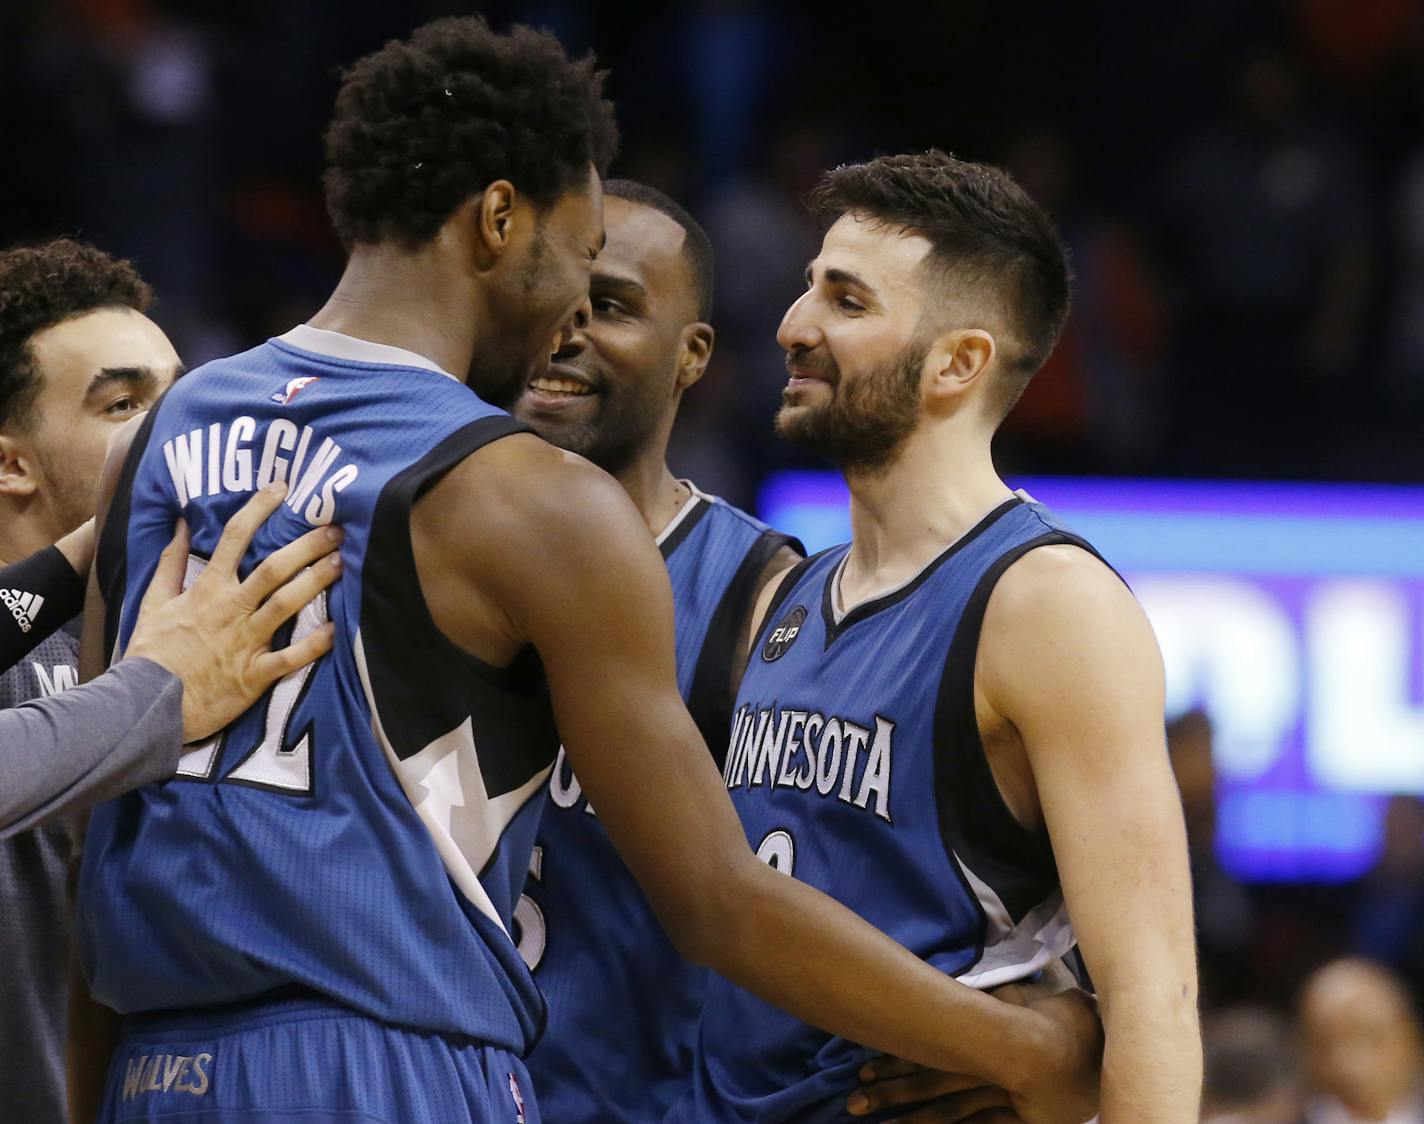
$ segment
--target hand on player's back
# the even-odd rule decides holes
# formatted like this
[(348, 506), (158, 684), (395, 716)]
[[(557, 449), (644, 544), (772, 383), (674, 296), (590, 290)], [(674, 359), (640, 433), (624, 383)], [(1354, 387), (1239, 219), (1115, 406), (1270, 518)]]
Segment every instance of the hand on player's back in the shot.
[(1027, 1092), (1012, 1094), (973, 1077), (931, 1070), (897, 1058), (883, 1056), (866, 1063), (859, 1072), (863, 1086), (849, 1097), (848, 1110), (856, 1116), (902, 1107), (911, 1109), (895, 1119), (898, 1124), (948, 1124), (971, 1119), (977, 1124), (989, 1124), (998, 1120), (1042, 1124), (1080, 1124), (1097, 1114), (1103, 1035), (1093, 996), (1075, 987), (1065, 988), (1058, 977), (1036, 984), (1009, 984), (992, 991), (997, 998), (1032, 1009), (1046, 1019), (1052, 1035), (1061, 1042), (1062, 1065), (1042, 1074), (1042, 1080)]
[(174, 673), (184, 685), (182, 704), (185, 743), (199, 740), (224, 727), (250, 706), (277, 680), (320, 657), (332, 647), (333, 626), (328, 623), (278, 652), (269, 650), (274, 632), (335, 581), (341, 572), (340, 530), (330, 527), (316, 528), (265, 558), (244, 581), (238, 579), (238, 567), (257, 530), (280, 505), (287, 489), (279, 483), (258, 491), (229, 521), (207, 566), (186, 591), (182, 588), (189, 556), (187, 526), (180, 521), (174, 538), (162, 555), (140, 607), (140, 613), (125, 655), (150, 659)]

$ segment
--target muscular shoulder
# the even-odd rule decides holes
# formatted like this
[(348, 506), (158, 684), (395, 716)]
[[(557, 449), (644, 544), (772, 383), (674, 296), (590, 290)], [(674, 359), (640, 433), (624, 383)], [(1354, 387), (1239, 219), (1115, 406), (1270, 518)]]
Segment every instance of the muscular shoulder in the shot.
[(454, 467), (416, 508), (416, 518), (437, 522), (447, 538), (481, 550), (499, 541), (506, 548), (575, 548), (591, 538), (616, 537), (625, 524), (646, 534), (626, 494), (616, 481), (583, 458), (557, 448), (530, 434), (517, 434), (483, 447)]
[(979, 668), (981, 684), (997, 700), (1033, 693), (1043, 698), (1052, 683), (1074, 692), (1089, 682), (1115, 678), (1144, 690), (1161, 681), (1161, 666), (1155, 638), (1145, 615), (1126, 584), (1100, 560), (1080, 548), (1066, 544), (1033, 549), (1008, 568), (994, 589), (986, 610), (980, 644)]
[(530, 435), (520, 433), (482, 447), (452, 469), (414, 506), (411, 529), (416, 562), (425, 598), (438, 625), (451, 639), (482, 659), (502, 667), (519, 647), (567, 627), (571, 621), (588, 620), (631, 588), (652, 597), (664, 594), (667, 580), (661, 558), (630, 500), (616, 481), (580, 457), (559, 450)]
[(1007, 627), (1046, 621), (1068, 622), (1101, 615), (1111, 617), (1136, 610), (1135, 598), (1120, 578), (1097, 557), (1076, 545), (1062, 544), (1032, 549), (1008, 567), (994, 589), (986, 615), (986, 628), (989, 620)]

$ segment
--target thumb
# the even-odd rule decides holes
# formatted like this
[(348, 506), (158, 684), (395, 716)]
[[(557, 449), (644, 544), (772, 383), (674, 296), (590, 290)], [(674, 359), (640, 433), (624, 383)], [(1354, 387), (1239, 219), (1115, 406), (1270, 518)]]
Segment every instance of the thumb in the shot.
[(174, 537), (160, 555), (158, 564), (140, 605), (140, 614), (147, 610), (155, 609), (176, 597), (182, 592), (189, 558), (189, 532), (185, 521), (180, 518), (177, 523)]

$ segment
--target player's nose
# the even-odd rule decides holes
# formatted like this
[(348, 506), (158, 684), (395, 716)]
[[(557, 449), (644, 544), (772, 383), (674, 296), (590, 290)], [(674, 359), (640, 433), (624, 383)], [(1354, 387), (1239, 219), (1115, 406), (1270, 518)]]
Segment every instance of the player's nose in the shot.
[(586, 332), (591, 323), (592, 313), (590, 301), (586, 298), (564, 330), (564, 343), (556, 357), (566, 357), (574, 355), (584, 350), (587, 344)]
[(807, 291), (788, 308), (777, 331), (777, 341), (785, 351), (809, 350), (821, 342), (821, 335), (810, 310), (811, 291)]

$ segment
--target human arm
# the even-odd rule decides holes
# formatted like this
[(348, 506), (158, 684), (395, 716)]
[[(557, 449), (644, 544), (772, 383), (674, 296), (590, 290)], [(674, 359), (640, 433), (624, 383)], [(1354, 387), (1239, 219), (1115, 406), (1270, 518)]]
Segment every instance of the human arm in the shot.
[[(1010, 1094), (973, 1077), (933, 1070), (896, 1057), (876, 1057), (865, 1063), (857, 1073), (862, 1085), (847, 1098), (847, 1110), (855, 1117), (899, 1109), (905, 1114), (895, 1117), (896, 1124), (949, 1124), (968, 1119), (981, 1124), (996, 1120), (1018, 1121)], [(1045, 967), (1033, 981), (1001, 985), (988, 993), (1001, 1001), (1035, 1006), (1040, 1012), (1063, 1021), (1066, 1032), (1079, 1035), (1101, 1052), (1102, 1031), (1093, 997), (1082, 991), (1075, 976), (1061, 960)], [(1054, 1096), (1065, 1120), (1082, 1121), (1097, 1114), (1100, 1073), (1093, 1069), (1075, 1074), (1073, 1082), (1056, 1090)]]
[(182, 752), (182, 685), (171, 672), (147, 659), (126, 660), (96, 681), (0, 713), (0, 840), (138, 786), (171, 777)]
[(85, 541), (92, 543), (93, 527), (91, 520), (58, 542), (16, 562), (0, 566), (0, 674), (14, 666), (39, 644), (82, 611), (89, 556)]
[[(1014, 1088), (1031, 1086), (1036, 1076), (1080, 1064), (1049, 1022), (1031, 1011), (998, 1002), (943, 975), (818, 891), (769, 869), (753, 856), (719, 776), (675, 689), (671, 594), (664, 566), (636, 512), (616, 484), (575, 458), (516, 436), (485, 447), (448, 475), (416, 505), (411, 527), (421, 584), (437, 624), (452, 640), (485, 661), (503, 666), (527, 642), (540, 652), (567, 754), (608, 832), (676, 945), (686, 954), (815, 1026), (928, 1064), (970, 1072)], [(804, 952), (793, 962), (763, 954), (767, 947), (797, 947)]]
[(755, 595), (751, 598), (739, 632), (739, 641), (731, 661), (731, 698), (735, 698), (751, 652), (774, 596), (791, 569), (803, 560), (803, 555), (790, 545), (782, 545), (769, 560), (758, 578)]
[(976, 673), (977, 706), (1010, 724), (1021, 740), (1056, 860), (1070, 918), (1098, 994), (1105, 1035), (1101, 1108), (1102, 1123), (1196, 1121), (1201, 1071), (1190, 881), (1181, 805), (1166, 754), (1163, 725), (1163, 669), (1152, 630), (1130, 590), (1100, 562), (1076, 547), (1055, 545), (1030, 552), (1006, 571), (987, 604)]

